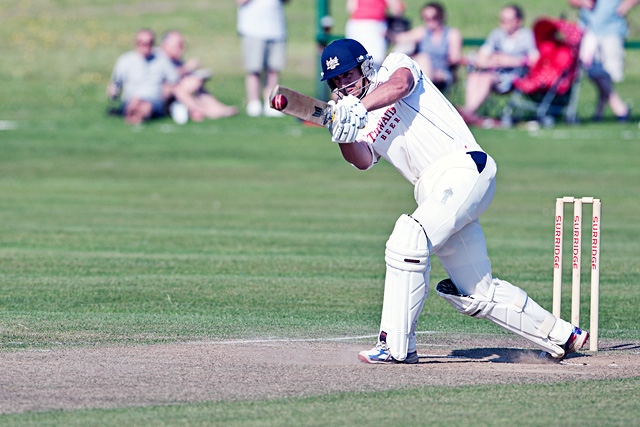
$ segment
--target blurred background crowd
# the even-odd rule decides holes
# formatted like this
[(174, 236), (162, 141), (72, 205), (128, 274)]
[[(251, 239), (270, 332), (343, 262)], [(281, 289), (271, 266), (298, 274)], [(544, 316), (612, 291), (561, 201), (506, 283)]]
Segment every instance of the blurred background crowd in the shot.
[[(640, 0), (566, 0), (566, 7), (575, 12), (575, 20), (562, 16), (527, 16), (524, 6), (513, 3), (493, 7), (497, 26), (481, 37), (468, 38), (464, 27), (450, 25), (451, 14), (445, 1), (424, 2), (417, 10), (409, 10), (403, 0), (345, 0), (343, 12), (341, 2), (335, 2), (333, 14), (319, 17), (327, 42), (342, 36), (361, 41), (379, 68), (388, 52), (402, 52), (414, 58), (424, 73), (452, 101), (468, 125), (486, 127), (508, 126), (523, 116), (513, 114), (514, 108), (529, 105), (514, 103), (497, 107), (486, 101), (494, 95), (524, 94), (534, 104), (532, 117), (539, 120), (564, 118), (575, 123), (578, 98), (572, 91), (584, 76), (593, 84), (597, 96), (589, 120), (602, 121), (609, 110), (615, 121), (626, 122), (631, 120), (632, 106), (622, 98), (615, 88), (625, 77), (625, 42), (629, 35), (628, 15)], [(236, 0), (236, 29), (244, 74), (245, 98), (229, 105), (215, 97), (215, 63), (202, 65), (199, 59), (186, 55), (186, 35), (177, 30), (165, 30), (157, 41), (155, 29), (144, 27), (132, 34), (133, 48), (116, 59), (106, 93), (117, 104), (109, 111), (123, 117), (128, 124), (139, 124), (148, 119), (170, 115), (176, 123), (231, 117), (243, 110), (250, 117), (282, 117), (281, 113), (270, 108), (267, 98), (290, 62), (300, 60), (287, 48), (290, 37), (287, 26), (287, 0)], [(344, 14), (344, 32), (335, 25), (337, 14)], [(227, 49), (224, 45), (212, 49)]]

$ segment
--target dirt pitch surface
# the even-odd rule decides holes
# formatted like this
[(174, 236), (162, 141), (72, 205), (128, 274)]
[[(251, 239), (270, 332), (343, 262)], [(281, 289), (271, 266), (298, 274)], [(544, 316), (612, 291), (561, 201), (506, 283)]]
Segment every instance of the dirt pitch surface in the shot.
[(582, 352), (571, 355), (560, 363), (544, 361), (519, 338), (463, 336), (456, 337), (431, 335), (427, 337), (421, 336), (418, 348), (420, 359), (418, 365), (367, 365), (357, 360), (357, 352), (371, 346), (373, 340), (326, 341), (260, 341), (183, 343), (147, 346), (79, 348), (8, 352), (0, 353), (0, 414), (59, 409), (108, 408), (186, 403), (190, 402), (248, 400), (308, 396), (336, 392), (386, 390), (425, 385), (446, 386), (487, 384), (541, 383), (580, 380), (632, 377), (640, 375), (640, 343), (601, 341), (599, 353)]

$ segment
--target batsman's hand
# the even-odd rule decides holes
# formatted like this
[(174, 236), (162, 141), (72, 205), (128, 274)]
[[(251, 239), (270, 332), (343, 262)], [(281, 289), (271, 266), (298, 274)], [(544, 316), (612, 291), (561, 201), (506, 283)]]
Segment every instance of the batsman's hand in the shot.
[(332, 141), (342, 143), (352, 143), (356, 141), (356, 137), (359, 130), (365, 127), (368, 121), (367, 113), (366, 109), (358, 98), (352, 95), (349, 95), (341, 99), (337, 103), (329, 102), (332, 106), (332, 120), (329, 126), (329, 130), (332, 135)]

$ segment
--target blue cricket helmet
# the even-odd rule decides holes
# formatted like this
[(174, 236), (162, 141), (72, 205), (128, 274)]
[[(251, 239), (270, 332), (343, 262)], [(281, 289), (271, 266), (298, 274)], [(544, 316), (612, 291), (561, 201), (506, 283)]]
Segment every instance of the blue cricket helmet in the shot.
[(321, 56), (321, 67), (322, 65), (321, 81), (325, 81), (348, 71), (359, 66), (367, 61), (368, 68), (372, 58), (362, 44), (355, 40), (351, 39), (338, 39), (329, 44), (324, 50)]

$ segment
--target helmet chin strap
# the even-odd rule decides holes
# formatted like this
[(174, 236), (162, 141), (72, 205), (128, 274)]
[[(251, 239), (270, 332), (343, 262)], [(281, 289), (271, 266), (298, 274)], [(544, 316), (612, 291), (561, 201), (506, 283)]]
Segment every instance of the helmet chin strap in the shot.
[[(343, 86), (339, 88), (335, 88), (332, 92), (335, 93), (338, 99), (342, 99), (345, 95), (343, 94), (343, 90), (345, 91), (359, 82), (363, 80), (363, 83), (360, 94), (360, 95), (356, 96), (361, 99), (367, 94), (371, 86), (371, 82), (368, 78), (363, 76), (359, 79), (347, 85)], [(366, 80), (366, 84), (364, 83)]]

